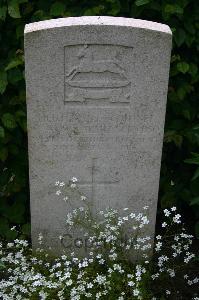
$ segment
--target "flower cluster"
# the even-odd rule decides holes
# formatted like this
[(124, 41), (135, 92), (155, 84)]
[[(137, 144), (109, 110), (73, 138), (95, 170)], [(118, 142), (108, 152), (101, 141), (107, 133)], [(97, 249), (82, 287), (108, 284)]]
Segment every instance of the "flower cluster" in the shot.
[[(0, 243), (0, 300), (32, 300), (36, 299), (47, 300), (64, 300), (99, 299), (122, 300), (139, 299), (148, 300), (171, 299), (198, 299), (197, 289), (199, 281), (197, 275), (193, 277), (192, 266), (196, 256), (191, 251), (193, 236), (187, 234), (184, 228), (180, 229), (181, 223), (181, 217), (175, 207), (164, 210), (164, 219), (162, 223), (163, 234), (159, 234), (155, 237), (155, 241), (147, 234), (150, 223), (148, 215), (148, 207), (144, 207), (142, 212), (133, 212), (126, 208), (119, 210), (109, 208), (95, 214), (90, 207), (85, 205), (71, 211), (66, 218), (67, 233), (76, 231), (81, 232), (81, 236), (78, 240), (77, 247), (73, 244), (71, 248), (63, 249), (64, 253), (58, 257), (53, 257), (42, 248), (44, 237), (40, 234), (38, 238), (40, 246), (36, 251), (32, 251), (27, 241), (16, 239), (12, 242)], [(60, 189), (55, 193), (62, 198), (64, 202), (68, 200), (64, 194), (65, 183), (57, 181), (56, 185)], [(71, 179), (70, 188), (75, 190), (77, 186), (76, 178)], [(87, 198), (78, 193), (80, 201), (86, 202)], [(57, 238), (64, 244), (64, 235)]]
[[(196, 267), (195, 254), (191, 250), (193, 242), (193, 236), (186, 233), (185, 229), (182, 225), (181, 216), (177, 211), (176, 207), (172, 207), (171, 209), (164, 209), (163, 213), (165, 219), (162, 225), (163, 230), (164, 230), (162, 235), (158, 234), (155, 238), (155, 242), (153, 259), (154, 271), (155, 271), (151, 276), (152, 280), (156, 282), (161, 281), (167, 277), (168, 279), (168, 289), (165, 290), (165, 295), (171, 295), (175, 292), (175, 294), (172, 299), (190, 299), (185, 297), (184, 291), (186, 290), (188, 285), (195, 285), (195, 289), (197, 292), (197, 286), (199, 279), (199, 277), (195, 276), (191, 279), (187, 274), (182, 274), (187, 270), (191, 271), (193, 276), (194, 265), (191, 264), (194, 262)], [(172, 281), (173, 283), (175, 279), (176, 282), (181, 281), (180, 291), (175, 287), (174, 291), (171, 291), (169, 286)], [(181, 226), (180, 230), (175, 226), (180, 226)], [(180, 298), (180, 293), (184, 296)]]

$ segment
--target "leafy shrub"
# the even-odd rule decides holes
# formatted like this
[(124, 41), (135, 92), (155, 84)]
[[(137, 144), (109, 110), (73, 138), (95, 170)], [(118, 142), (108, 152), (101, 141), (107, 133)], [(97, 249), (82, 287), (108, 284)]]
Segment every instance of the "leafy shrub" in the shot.
[(103, 0), (99, 2), (95, 0), (85, 1), (70, 0), (64, 1), (41, 0), (37, 1), (19, 0), (0, 0), (0, 98), (0, 166), (1, 170), (0, 183), (1, 202), (0, 207), (1, 220), (0, 225), (0, 234), (10, 239), (9, 224), (25, 224), (24, 233), (27, 233), (29, 218), (27, 145), (24, 70), (23, 35), (23, 30), (26, 23), (59, 17), (90, 15), (105, 15), (131, 17), (155, 21), (168, 24), (173, 32), (173, 49), (172, 53), (166, 122), (161, 174), (160, 187), (159, 207), (164, 207), (176, 205), (183, 211), (191, 227), (195, 228), (197, 236), (199, 235), (199, 203), (197, 199), (199, 195), (199, 177), (192, 179), (193, 175), (196, 170), (195, 166), (185, 162), (186, 159), (191, 158), (191, 153), (197, 153), (199, 141), (199, 124), (198, 120), (199, 112), (198, 98), (199, 76), (198, 70), (199, 28), (199, 8), (197, 0), (178, 0), (174, 1), (168, 0)]

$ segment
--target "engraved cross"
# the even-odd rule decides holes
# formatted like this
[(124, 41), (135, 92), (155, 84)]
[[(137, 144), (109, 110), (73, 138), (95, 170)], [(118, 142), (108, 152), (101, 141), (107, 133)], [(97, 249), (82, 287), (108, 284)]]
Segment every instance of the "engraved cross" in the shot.
[(95, 177), (96, 171), (100, 170), (99, 169), (96, 165), (97, 158), (92, 158), (92, 163), (91, 167), (89, 167), (91, 170), (91, 181), (80, 181), (78, 182), (78, 186), (91, 186), (91, 194), (92, 200), (94, 199), (95, 195), (95, 187), (98, 185), (114, 185), (118, 183), (119, 181), (120, 180), (110, 181), (104, 181), (96, 180)]

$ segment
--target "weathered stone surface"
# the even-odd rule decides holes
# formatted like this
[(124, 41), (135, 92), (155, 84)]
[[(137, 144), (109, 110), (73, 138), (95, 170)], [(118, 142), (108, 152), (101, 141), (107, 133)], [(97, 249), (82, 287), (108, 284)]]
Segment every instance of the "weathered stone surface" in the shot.
[(30, 184), (32, 234), (33, 245), (36, 246), (38, 233), (42, 232), (45, 237), (45, 243), (58, 251), (61, 247), (58, 237), (65, 232), (64, 224), (66, 213), (71, 209), (70, 205), (55, 196), (54, 184), (56, 180), (62, 180), (66, 182), (73, 176), (78, 177), (80, 189), (91, 199), (96, 210), (102, 209), (108, 206), (119, 208), (127, 207), (138, 212), (145, 204), (150, 206), (151, 226), (148, 233), (153, 235), (155, 222), (165, 113), (171, 45), (171, 30), (165, 25), (141, 20), (109, 17), (81, 17), (59, 19), (27, 24), (25, 30), (25, 49), (28, 125)]

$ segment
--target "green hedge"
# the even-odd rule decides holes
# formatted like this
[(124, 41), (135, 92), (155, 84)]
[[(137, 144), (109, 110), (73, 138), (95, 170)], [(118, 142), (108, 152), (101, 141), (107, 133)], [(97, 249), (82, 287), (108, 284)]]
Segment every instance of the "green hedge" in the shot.
[(173, 34), (173, 47), (171, 65), (165, 133), (160, 185), (159, 206), (164, 207), (176, 204), (182, 210), (190, 226), (195, 229), (196, 233), (199, 237), (199, 167), (199, 153), (199, 106), (197, 97), (199, 83), (198, 64), (199, 56), (197, 52), (199, 48), (199, 9), (198, 0), (138, 0), (134, 1), (120, 0), (112, 0), (88, 1), (82, 0), (53, 1), (41, 0), (37, 1), (19, 0), (0, 0), (0, 166), (1, 170), (0, 181), (0, 234), (7, 238), (13, 238), (15, 234), (8, 231), (8, 225), (13, 224), (23, 224), (22, 231), (27, 235), (29, 228), (29, 205), (28, 182), (27, 140), (26, 123), (26, 110), (24, 70), (23, 35), (24, 25), (28, 23), (52, 18), (87, 15), (107, 15), (140, 18), (165, 23), (171, 27)]

